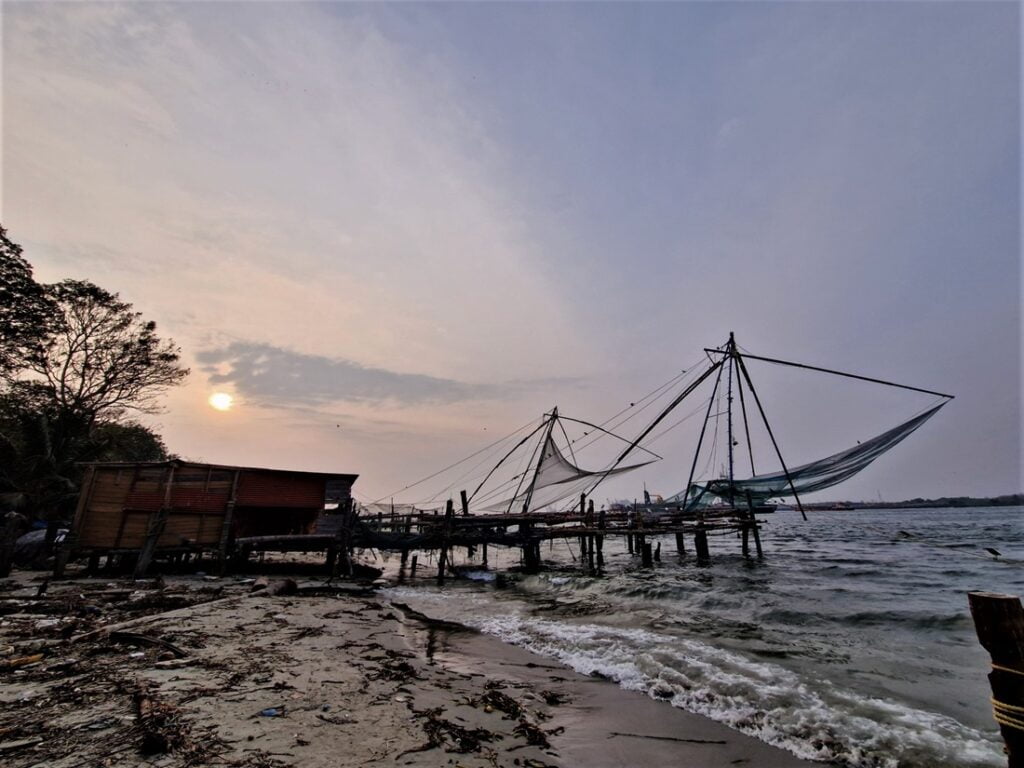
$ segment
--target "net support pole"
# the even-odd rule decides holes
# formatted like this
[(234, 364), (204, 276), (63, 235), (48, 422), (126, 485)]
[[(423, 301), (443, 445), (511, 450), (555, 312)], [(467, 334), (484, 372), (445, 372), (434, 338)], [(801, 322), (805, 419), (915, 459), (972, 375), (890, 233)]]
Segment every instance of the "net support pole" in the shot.
[(548, 443), (552, 438), (553, 429), (558, 418), (558, 408), (554, 407), (551, 413), (550, 422), (544, 439), (541, 444), (540, 455), (537, 461), (536, 467), (525, 497), (523, 508), (523, 514), (528, 514), (530, 510), (530, 506), (537, 479), (544, 459), (545, 453)]
[(688, 506), (688, 502), (694, 476), (700, 452), (706, 432), (707, 425), (710, 418), (711, 411), (715, 403), (715, 397), (720, 383), (722, 371), (722, 367), (719, 367), (715, 382), (708, 405), (701, 431), (699, 436), (685, 490), (684, 501), (684, 509)]
[(716, 370), (721, 370), (722, 360), (717, 360), (670, 403), (627, 447), (617, 458), (608, 469), (604, 471), (595, 483), (586, 491), (591, 495), (600, 484), (659, 423)]
[(752, 394), (777, 456), (779, 460), (803, 520), (807, 521), (807, 517), (787, 466), (778, 445), (756, 390), (753, 385), (742, 356), (736, 351), (735, 356), (745, 380)]

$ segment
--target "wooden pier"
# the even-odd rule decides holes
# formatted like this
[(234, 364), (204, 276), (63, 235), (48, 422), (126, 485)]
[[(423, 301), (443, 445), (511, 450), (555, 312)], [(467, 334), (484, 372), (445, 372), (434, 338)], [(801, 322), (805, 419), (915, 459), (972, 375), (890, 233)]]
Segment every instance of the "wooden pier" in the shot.
[(772, 507), (706, 509), (689, 513), (643, 506), (624, 510), (594, 510), (593, 503), (582, 502), (574, 512), (533, 512), (522, 514), (470, 514), (465, 505), (458, 514), (451, 499), (443, 510), (361, 516), (355, 513), (333, 516), (338, 519), (315, 534), (240, 538), (234, 542), (235, 558), (242, 564), (256, 552), (326, 552), (328, 569), (337, 574), (349, 573), (352, 553), (358, 549), (373, 549), (400, 553), (404, 567), (413, 552), (436, 552), (436, 578), (441, 582), (453, 570), (452, 549), (459, 547), (481, 555), (480, 566), (487, 567), (489, 546), (521, 549), (522, 570), (533, 573), (542, 569), (541, 543), (558, 539), (578, 542), (581, 566), (594, 570), (603, 566), (605, 538), (616, 536), (625, 538), (627, 551), (638, 556), (645, 567), (661, 559), (662, 539), (674, 541), (676, 553), (686, 556), (688, 539), (698, 563), (710, 562), (709, 538), (729, 536), (739, 538), (742, 555), (751, 556), (751, 539), (755, 556), (763, 557), (757, 514), (773, 512)]

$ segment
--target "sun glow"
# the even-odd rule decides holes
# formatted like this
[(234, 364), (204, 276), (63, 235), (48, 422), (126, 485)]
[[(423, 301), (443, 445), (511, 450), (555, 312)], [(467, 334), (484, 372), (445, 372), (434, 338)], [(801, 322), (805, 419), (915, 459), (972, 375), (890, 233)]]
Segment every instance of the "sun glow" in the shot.
[(232, 408), (234, 399), (230, 394), (219, 392), (210, 395), (208, 402), (215, 409), (221, 411), (227, 411)]

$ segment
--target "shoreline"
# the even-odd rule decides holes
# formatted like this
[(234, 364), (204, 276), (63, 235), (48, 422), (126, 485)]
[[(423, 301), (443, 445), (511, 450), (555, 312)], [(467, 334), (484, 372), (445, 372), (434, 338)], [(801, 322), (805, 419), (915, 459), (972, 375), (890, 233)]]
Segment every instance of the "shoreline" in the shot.
[[(20, 572), (14, 590), (0, 591), (6, 605), (0, 621), (0, 650), (13, 649), (0, 658), (0, 752), (13, 768), (43, 765), (64, 768), (86, 764), (180, 766), (215, 763), (236, 766), (460, 765), (465, 766), (588, 766), (677, 765), (710, 768), (741, 765), (792, 767), (816, 765), (716, 722), (596, 678), (454, 622), (436, 620), (400, 603), (343, 589), (286, 595), (249, 594), (247, 579), (176, 579), (127, 603), (208, 592), (212, 600), (116, 622), (118, 605), (92, 618), (74, 618), (76, 633), (66, 633), (67, 617), (42, 612), (57, 599), (136, 586), (132, 583), (79, 578), (51, 584), (49, 602), (32, 599), (36, 583), (30, 573)], [(14, 669), (3, 663), (34, 649), (42, 657)], [(148, 740), (165, 747), (146, 756), (139, 752)]]

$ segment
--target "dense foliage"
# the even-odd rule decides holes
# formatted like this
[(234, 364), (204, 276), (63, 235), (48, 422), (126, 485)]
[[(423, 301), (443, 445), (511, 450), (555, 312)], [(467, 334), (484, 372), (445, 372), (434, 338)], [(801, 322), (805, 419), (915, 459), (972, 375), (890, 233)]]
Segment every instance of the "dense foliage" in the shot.
[(82, 473), (81, 462), (163, 460), (169, 456), (160, 435), (129, 417), (132, 412), (156, 413), (159, 397), (189, 374), (180, 364), (180, 351), (172, 341), (159, 338), (155, 322), (147, 321), (120, 297), (86, 281), (67, 280), (51, 285), (37, 284), (19, 246), (9, 240), (0, 226), (0, 424), (0, 506), (15, 507), (36, 518), (66, 518), (73, 507)]

